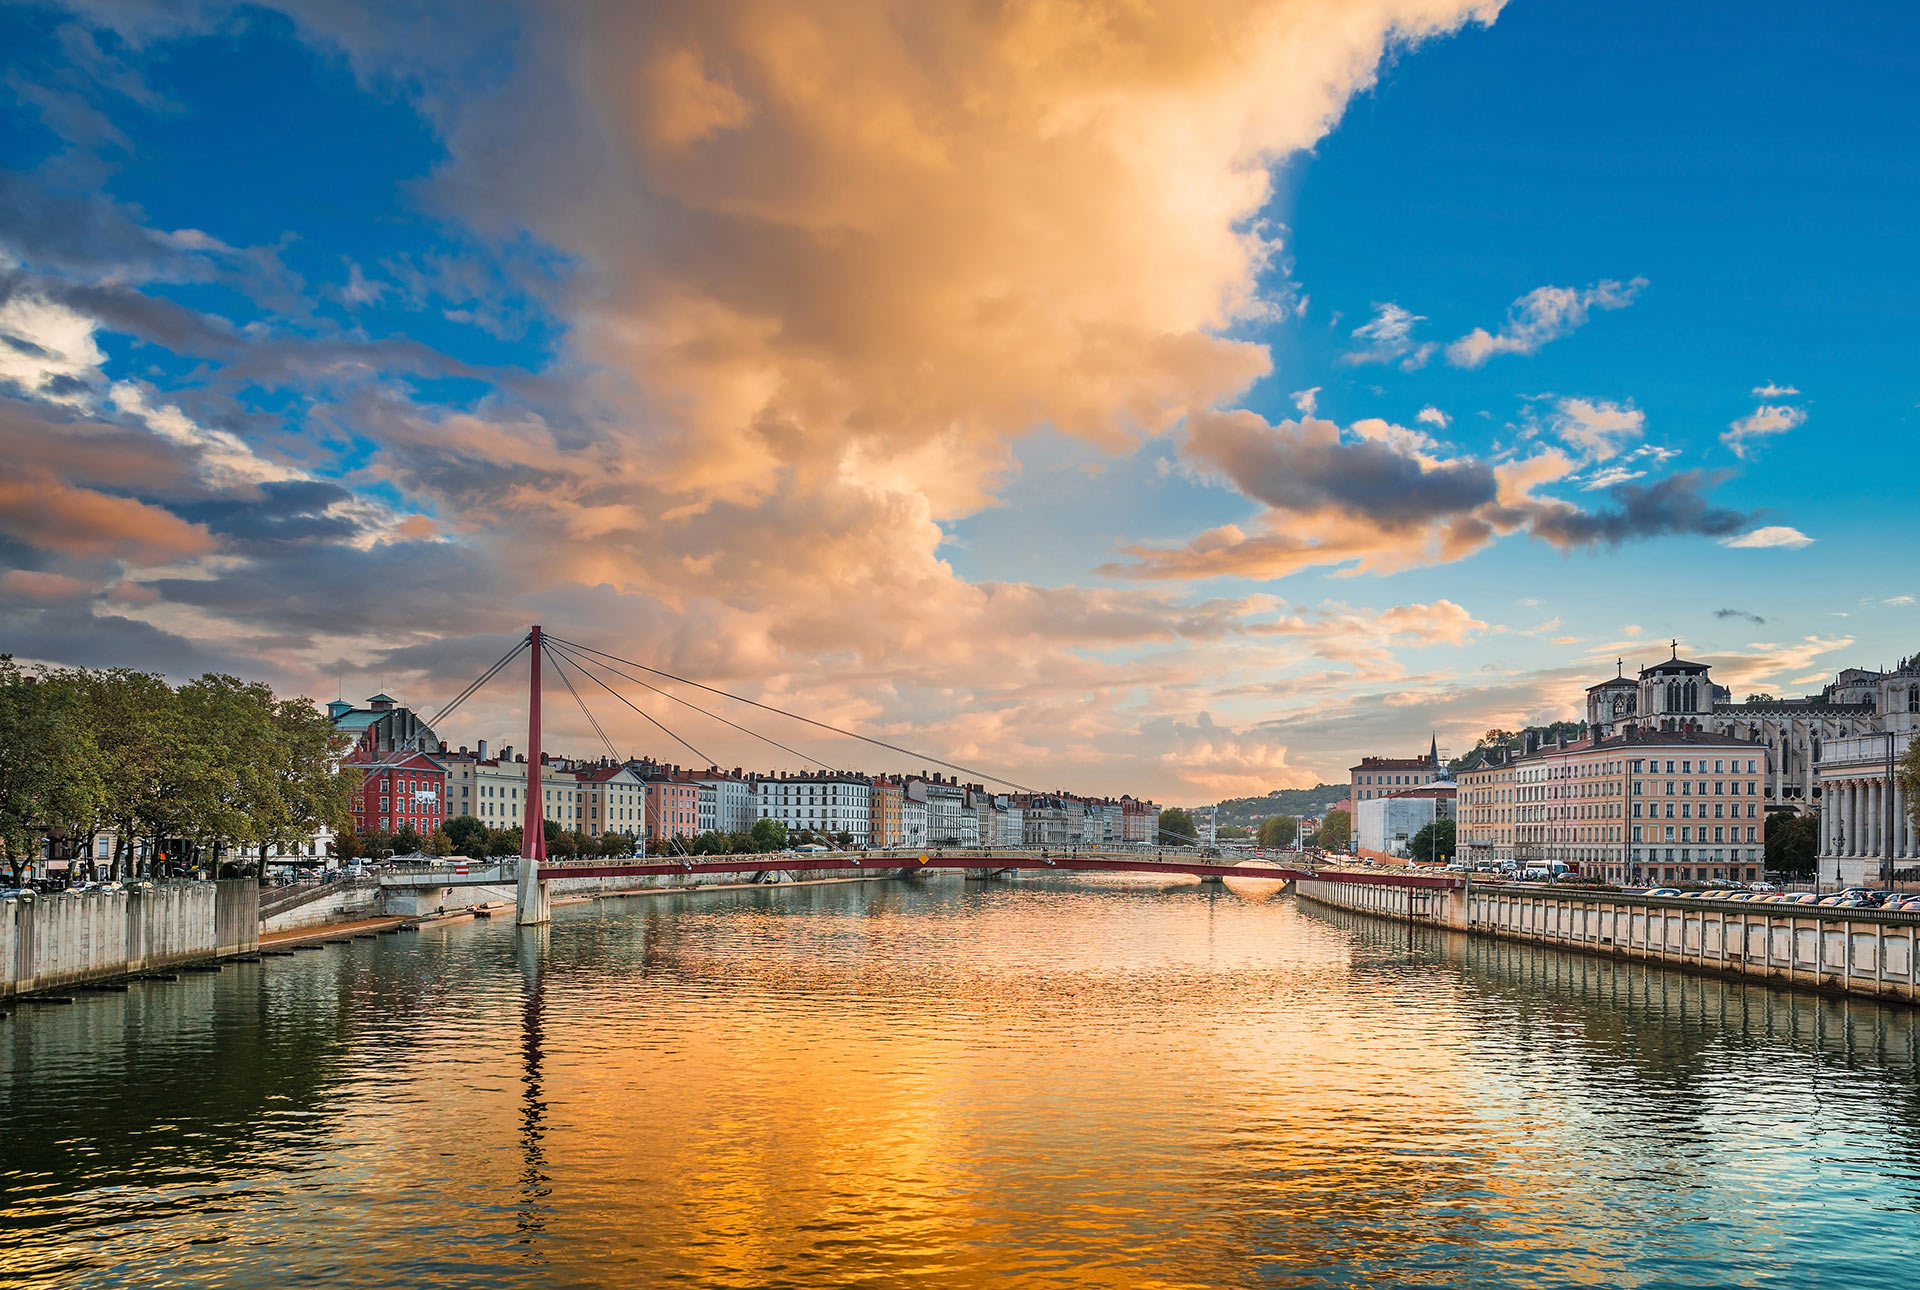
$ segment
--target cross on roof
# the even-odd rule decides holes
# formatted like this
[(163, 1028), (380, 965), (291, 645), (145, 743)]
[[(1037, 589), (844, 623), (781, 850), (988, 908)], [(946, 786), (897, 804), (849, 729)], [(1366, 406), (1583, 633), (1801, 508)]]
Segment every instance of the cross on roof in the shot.
[(1677, 649), (1678, 645), (1677, 638), (1674, 638), (1671, 642), (1673, 654), (1673, 658), (1677, 660)]

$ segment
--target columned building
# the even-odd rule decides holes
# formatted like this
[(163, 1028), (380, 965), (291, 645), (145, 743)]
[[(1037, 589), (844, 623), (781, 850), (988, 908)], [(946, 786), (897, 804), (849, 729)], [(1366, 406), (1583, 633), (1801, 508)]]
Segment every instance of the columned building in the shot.
[(1902, 729), (1831, 740), (1823, 747), (1819, 770), (1821, 800), (1819, 873), (1822, 882), (1879, 886), (1889, 866), (1895, 873), (1920, 867), (1920, 839), (1910, 818), (1908, 797), (1898, 772), (1899, 762), (1919, 733), (1912, 726)]

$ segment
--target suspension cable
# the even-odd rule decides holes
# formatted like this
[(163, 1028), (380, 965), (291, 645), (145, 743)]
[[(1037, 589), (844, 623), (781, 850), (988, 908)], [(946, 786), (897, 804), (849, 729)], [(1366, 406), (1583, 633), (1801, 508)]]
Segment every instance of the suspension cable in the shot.
[(793, 756), (804, 762), (829, 770), (833, 769), (831, 763), (798, 750), (701, 707), (650, 683), (641, 678), (632, 676), (604, 662), (594, 659), (569, 658), (577, 667), (584, 661), (668, 699)]
[(685, 747), (697, 757), (716, 767), (718, 763), (655, 718), (638, 707), (595, 674), (581, 669), (581, 675), (593, 680), (617, 699), (637, 713), (674, 741)]
[(618, 751), (597, 720), (591, 712), (567, 675), (565, 669), (568, 664), (555, 650), (556, 667), (555, 671), (592, 727), (616, 762), (621, 761)]
[(858, 740), (899, 754), (963, 773), (981, 780), (1002, 784), (1025, 793), (1047, 795), (1047, 790), (1038, 789), (1009, 779), (903, 747), (738, 695), (573, 642), (562, 640), (570, 648), (640, 669), (653, 675), (677, 682), (821, 729), (830, 733)]
[[(663, 695), (796, 756), (824, 767), (828, 765), (688, 702), (640, 679), (621, 672), (604, 660), (610, 660), (668, 680), (674, 681), (830, 732), (977, 778), (983, 781), (1001, 784), (1027, 794), (1050, 797), (1059, 795), (1002, 777), (916, 751), (760, 702), (565, 639), (548, 636), (547, 641), (595, 657), (589, 660), (608, 671)], [(1166, 829), (1167, 835), (1200, 846), (1200, 838)]]

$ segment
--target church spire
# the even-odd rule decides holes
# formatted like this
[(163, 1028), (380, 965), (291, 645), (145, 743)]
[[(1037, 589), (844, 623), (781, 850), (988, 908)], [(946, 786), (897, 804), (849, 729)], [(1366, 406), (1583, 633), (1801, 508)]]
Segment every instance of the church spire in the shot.
[(1437, 734), (1430, 732), (1430, 745), (1429, 758), (1431, 766), (1437, 771), (1441, 765), (1437, 749)]

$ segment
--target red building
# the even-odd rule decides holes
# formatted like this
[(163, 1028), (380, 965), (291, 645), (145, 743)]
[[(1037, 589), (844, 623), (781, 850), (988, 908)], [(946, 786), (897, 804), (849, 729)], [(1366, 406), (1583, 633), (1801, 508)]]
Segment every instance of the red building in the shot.
[(445, 767), (432, 757), (420, 752), (393, 754), (369, 762), (358, 749), (349, 762), (365, 762), (366, 774), (352, 805), (355, 832), (399, 832), (409, 826), (424, 837), (443, 824), (448, 774)]

